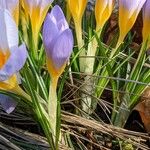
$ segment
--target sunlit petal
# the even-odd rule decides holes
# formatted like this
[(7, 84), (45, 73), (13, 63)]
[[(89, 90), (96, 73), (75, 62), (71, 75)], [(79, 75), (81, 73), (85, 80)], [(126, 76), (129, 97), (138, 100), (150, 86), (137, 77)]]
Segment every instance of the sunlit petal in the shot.
[(19, 0), (0, 0), (0, 9), (6, 9), (10, 12), (14, 19), (17, 25), (18, 25), (19, 17)]
[(53, 1), (54, 0), (23, 0), (23, 5), (25, 12), (26, 17), (30, 16), (29, 17), (31, 23), (32, 31), (32, 33), (35, 47), (37, 48), (38, 39), (38, 35), (40, 31), (41, 26), (43, 22), (49, 8), (49, 7)]
[(26, 48), (24, 44), (23, 43), (20, 47), (16, 46), (11, 48), (11, 52), (10, 56), (8, 60), (4, 66), (0, 71), (0, 81), (4, 81), (8, 79), (11, 76), (19, 71), (23, 66), (26, 60), (27, 56), (27, 52)]
[(95, 9), (95, 14), (97, 26), (97, 30), (101, 29), (101, 27), (102, 29), (105, 23), (109, 18), (112, 12), (114, 4), (114, 0), (96, 0)]
[(144, 4), (146, 0), (131, 0), (133, 1), (125, 0), (119, 0), (119, 22), (120, 34), (119, 41), (117, 42), (121, 43), (124, 39), (126, 35), (130, 30), (133, 26), (140, 11)]
[(75, 22), (81, 21), (83, 15), (88, 1), (86, 0), (68, 0), (67, 3), (68, 1), (68, 5), (71, 13)]
[(7, 10), (0, 10), (0, 34), (1, 32), (0, 41), (0, 51), (4, 52), (4, 53), (11, 47), (18, 45), (18, 30), (16, 24), (11, 15)]
[(66, 62), (69, 58), (71, 54), (73, 47), (73, 40), (72, 33), (70, 29), (67, 29), (63, 32), (62, 32), (56, 41), (56, 42), (52, 50), (51, 55), (52, 63), (53, 61), (54, 65), (56, 68), (57, 69), (61, 68)]

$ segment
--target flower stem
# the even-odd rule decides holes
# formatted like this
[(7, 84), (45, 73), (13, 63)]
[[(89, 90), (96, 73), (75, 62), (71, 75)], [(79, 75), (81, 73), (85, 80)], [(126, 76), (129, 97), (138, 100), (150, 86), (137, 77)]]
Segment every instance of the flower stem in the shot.
[(79, 55), (79, 59), (80, 71), (83, 72), (84, 72), (85, 66), (85, 58), (82, 57), (85, 57), (85, 49), (83, 48), (84, 44), (84, 42), (82, 38), (82, 28), (81, 21), (77, 21), (79, 22), (75, 21), (75, 27), (77, 42), (79, 51), (80, 49), (81, 51)]
[(51, 81), (49, 90), (49, 94), (48, 107), (48, 111), (50, 123), (53, 136), (54, 140), (54, 142), (56, 142), (58, 141), (55, 141), (56, 135), (56, 131), (57, 115), (57, 95), (56, 91), (58, 79), (57, 77), (53, 77), (52, 79), (51, 77)]

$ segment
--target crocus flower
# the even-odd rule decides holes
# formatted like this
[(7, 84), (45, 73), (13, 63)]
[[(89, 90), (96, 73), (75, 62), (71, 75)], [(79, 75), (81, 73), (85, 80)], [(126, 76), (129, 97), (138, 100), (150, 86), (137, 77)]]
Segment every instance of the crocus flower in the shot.
[(35, 46), (37, 46), (38, 39), (38, 35), (42, 24), (46, 15), (47, 11), (48, 11), (49, 7), (53, 1), (54, 0), (22, 0), (22, 4), (25, 11), (25, 14), (29, 16), (31, 24), (33, 37)]
[(109, 18), (112, 12), (114, 4), (114, 0), (96, 0), (95, 9), (95, 16), (97, 25), (96, 29), (98, 32), (98, 30), (102, 29), (105, 23)]
[[(25, 62), (27, 57), (27, 53), (25, 45), (23, 43), (22, 45), (18, 47), (18, 30), (15, 22), (9, 11), (2, 9), (0, 9), (0, 34), (1, 32), (0, 41), (0, 89), (5, 90), (11, 91), (13, 92), (18, 84), (17, 81), (17, 77), (16, 75), (18, 72), (23, 66)], [(8, 97), (6, 96), (7, 99), (5, 101), (4, 97), (5, 97), (4, 95), (2, 99), (0, 96), (0, 103), (3, 105), (7, 112), (11, 112), (9, 111), (14, 109), (11, 108), (11, 109), (6, 106), (10, 106), (8, 103)], [(13, 108), (16, 104), (14, 103), (13, 106)], [(10, 102), (11, 105), (13, 102), (11, 101)]]
[(149, 43), (150, 37), (150, 28), (149, 30), (150, 24), (150, 0), (146, 0), (146, 1), (143, 8), (143, 32), (142, 30), (143, 37), (143, 41), (146, 42), (148, 40)]
[(47, 56), (47, 59), (48, 69), (52, 77), (53, 76), (60, 76), (64, 68), (67, 61), (71, 54), (73, 47), (73, 36), (71, 30), (70, 30), (67, 22), (62, 11), (59, 6), (56, 5), (52, 10), (51, 13), (48, 14), (45, 20), (43, 27), (43, 40)]
[(54, 135), (54, 141), (56, 142), (58, 141), (55, 141), (56, 132), (57, 120), (56, 122), (57, 116), (57, 108), (58, 110), (57, 103), (57, 93), (56, 95), (57, 82), (59, 77), (63, 71), (65, 66), (66, 66), (66, 63), (70, 56), (73, 48), (73, 36), (71, 30), (70, 30), (64, 15), (61, 9), (57, 4), (51, 11), (51, 13), (48, 13), (46, 18), (44, 22), (43, 29), (43, 40), (44, 46), (46, 51), (47, 61), (48, 70), (51, 76), (51, 81), (49, 90), (50, 90), (49, 94), (48, 107), (48, 112), (49, 116), (53, 135)]
[(19, 19), (19, 0), (0, 0), (0, 9), (7, 9), (12, 15), (17, 25), (18, 25)]
[(118, 42), (118, 44), (121, 44), (123, 41), (125, 37), (129, 31), (133, 26), (140, 11), (144, 4), (146, 0), (119, 0), (119, 22), (120, 34)]
[(68, 0), (68, 5), (70, 9), (70, 11), (72, 15), (75, 22), (78, 22), (82, 20), (82, 17), (85, 10), (87, 4), (87, 0)]

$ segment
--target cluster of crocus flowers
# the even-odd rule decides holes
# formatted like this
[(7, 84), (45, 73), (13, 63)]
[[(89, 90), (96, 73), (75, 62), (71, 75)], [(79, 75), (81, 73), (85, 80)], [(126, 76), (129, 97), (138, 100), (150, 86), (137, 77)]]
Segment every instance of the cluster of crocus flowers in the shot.
[(120, 33), (118, 43), (119, 46), (123, 41), (125, 37), (130, 30), (133, 26), (139, 13), (143, 6), (146, 1), (147, 0), (131, 0), (133, 1), (127, 0), (119, 0), (119, 25)]
[(64, 69), (69, 58), (73, 49), (73, 36), (71, 31), (69, 28), (68, 23), (67, 23), (64, 15), (60, 7), (56, 5), (51, 11), (51, 13), (48, 13), (46, 18), (44, 22), (43, 29), (43, 41), (46, 53), (47, 60), (47, 64), (48, 70), (50, 74), (51, 78), (50, 90), (49, 95), (48, 108), (51, 126), (52, 127), (54, 138), (56, 134), (56, 128), (57, 108), (57, 96), (56, 92), (57, 84), (58, 79), (64, 70)]
[[(22, 45), (18, 47), (18, 31), (17, 26), (12, 16), (8, 10), (4, 9), (0, 9), (0, 31), (1, 35), (0, 40), (0, 89), (12, 92), (17, 92), (18, 86), (17, 74), (19, 71), (23, 66), (25, 62), (27, 57), (27, 53), (25, 45), (23, 43)], [(8, 96), (4, 96), (0, 97), (0, 102), (6, 111), (6, 112), (10, 113), (14, 108), (16, 104), (16, 103), (11, 100), (8, 99)]]
[(106, 22), (109, 18), (113, 10), (114, 4), (114, 0), (96, 0), (95, 9), (96, 26), (96, 31), (97, 31), (101, 30)]
[(150, 28), (149, 30), (150, 24), (150, 0), (146, 0), (146, 1), (143, 7), (143, 29), (142, 33), (143, 37), (143, 42), (147, 42), (146, 41), (148, 42), (148, 46), (149, 46), (150, 38)]
[(24, 9), (24, 13), (25, 13), (26, 20), (30, 20), (32, 31), (32, 36), (34, 41), (35, 49), (37, 49), (38, 39), (38, 35), (40, 31), (41, 26), (44, 20), (50, 6), (53, 1), (54, 0), (22, 0), (22, 8)]
[(12, 15), (17, 25), (18, 25), (19, 19), (19, 0), (0, 0), (0, 9), (7, 9)]

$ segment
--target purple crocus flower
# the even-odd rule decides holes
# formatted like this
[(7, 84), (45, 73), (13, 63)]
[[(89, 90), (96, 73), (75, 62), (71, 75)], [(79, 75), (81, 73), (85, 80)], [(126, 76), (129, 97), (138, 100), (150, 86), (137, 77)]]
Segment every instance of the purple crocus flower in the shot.
[[(23, 43), (22, 45), (18, 47), (18, 31), (17, 26), (11, 15), (9, 11), (0, 9), (0, 34), (1, 32), (0, 41), (0, 89), (8, 91), (7, 90), (11, 91), (17, 84), (18, 84), (15, 76), (25, 63), (27, 56), (27, 51), (25, 46)], [(6, 112), (10, 113), (15, 107), (16, 106), (16, 102), (12, 101), (12, 99), (9, 100), (8, 96), (5, 96), (0, 94), (0, 104), (2, 105)]]
[(67, 22), (63, 13), (61, 9), (57, 4), (52, 10), (51, 13), (47, 14), (47, 16), (44, 22), (43, 29), (43, 41), (47, 56), (48, 69), (52, 77), (53, 76), (59, 76), (62, 72), (65, 65), (70, 56), (73, 49), (73, 36), (71, 30), (70, 30)]

